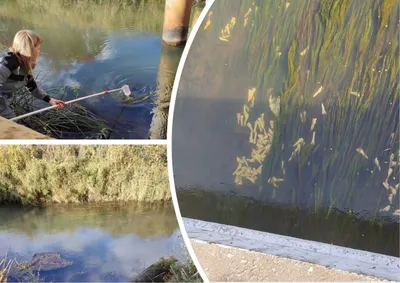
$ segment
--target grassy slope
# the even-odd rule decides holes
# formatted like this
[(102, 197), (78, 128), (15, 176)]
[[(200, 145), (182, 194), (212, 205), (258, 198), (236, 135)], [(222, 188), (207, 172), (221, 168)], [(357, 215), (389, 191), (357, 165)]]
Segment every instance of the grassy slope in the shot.
[(13, 202), (27, 204), (38, 204), (54, 202), (62, 203), (71, 202), (130, 201), (142, 201), (149, 202), (170, 200), (171, 196), (169, 187), (166, 154), (166, 147), (161, 145), (151, 146), (142, 145), (134, 146), (103, 146), (99, 145), (81, 146), (68, 145), (70, 146), (0, 146), (0, 203), (8, 203)]

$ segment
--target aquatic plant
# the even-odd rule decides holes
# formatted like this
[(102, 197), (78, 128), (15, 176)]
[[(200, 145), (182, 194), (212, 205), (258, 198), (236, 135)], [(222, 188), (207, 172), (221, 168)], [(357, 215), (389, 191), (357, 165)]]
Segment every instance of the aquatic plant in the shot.
[(7, 260), (7, 257), (4, 257), (0, 262), (0, 282), (3, 283), (7, 283), (8, 272), (10, 267), (12, 263), (12, 261)]
[(111, 146), (107, 145), (99, 145), (77, 146), (73, 145), (53, 146), (39, 146), (33, 145), (29, 146), (3, 145), (0, 149), (0, 203), (8, 203), (13, 202), (25, 204), (64, 203), (96, 202), (109, 201), (141, 201), (146, 202), (169, 201), (171, 197), (169, 186), (166, 156), (166, 147), (161, 145), (140, 145), (136, 146), (120, 145)]
[[(398, 55), (399, 41), (395, 31), (399, 28), (398, 1), (279, 1), (238, 1), (236, 8), (222, 0), (212, 7), (197, 36), (198, 41), (191, 52), (214, 61), (218, 58), (227, 57), (204, 75), (190, 69), (190, 83), (192, 89), (197, 76), (215, 85), (241, 78), (241, 84), (254, 91), (248, 93), (237, 89), (238, 83), (223, 84), (219, 91), (214, 88), (213, 92), (219, 94), (219, 98), (230, 99), (238, 97), (238, 91), (242, 93), (243, 106), (237, 107), (237, 117), (230, 117), (228, 127), (235, 127), (233, 120), (242, 127), (248, 127), (249, 140), (248, 157), (236, 156), (237, 166), (233, 178), (240, 189), (247, 189), (256, 197), (272, 203), (291, 203), (294, 208), (301, 209), (306, 208), (317, 213), (324, 211), (325, 217), (330, 218), (334, 209), (339, 209), (349, 214), (361, 212), (364, 207), (370, 211), (362, 216), (373, 221), (378, 217), (390, 216), (397, 221), (400, 211), (398, 198), (400, 166), (399, 159), (399, 114), (399, 86), (396, 79), (399, 72)], [(264, 133), (271, 136), (267, 143), (256, 145)], [(208, 49), (202, 42), (215, 42)], [(188, 57), (185, 68), (193, 67)], [(203, 86), (198, 93), (211, 91)], [(182, 81), (187, 81), (189, 76), (183, 76)], [(230, 67), (224, 69), (222, 62)], [(214, 81), (217, 73), (219, 82)]]
[[(79, 137), (84, 138), (106, 138), (112, 130), (107, 126), (107, 122), (91, 112), (84, 107), (78, 104), (68, 105), (61, 110), (51, 110), (40, 113), (21, 119), (18, 122), (36, 131), (57, 139), (72, 137), (75, 138)], [(37, 100), (27, 92), (27, 88), (16, 92), (10, 107), (15, 111), (17, 116), (22, 115), (37, 110)], [(65, 88), (55, 88), (47, 92), (58, 97), (62, 97), (65, 93), (67, 89)]]
[(203, 281), (197, 270), (197, 269), (192, 260), (188, 260), (187, 262), (183, 263), (177, 263), (172, 265), (171, 268), (172, 277), (166, 282), (203, 282)]
[(130, 282), (203, 282), (192, 260), (188, 260), (187, 262), (180, 262), (173, 256), (169, 257), (162, 258), (144, 270)]

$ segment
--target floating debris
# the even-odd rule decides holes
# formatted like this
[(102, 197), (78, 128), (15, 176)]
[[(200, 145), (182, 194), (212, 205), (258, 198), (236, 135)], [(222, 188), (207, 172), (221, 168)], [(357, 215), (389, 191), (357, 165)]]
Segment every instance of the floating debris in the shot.
[(392, 153), (389, 158), (389, 167), (395, 167), (397, 164), (397, 162), (393, 161), (395, 157), (396, 156)]
[(365, 153), (362, 148), (357, 148), (356, 151), (361, 154), (364, 158), (368, 159), (368, 157)]
[(253, 135), (254, 137), (254, 133), (255, 131), (253, 130), (253, 126), (249, 123), (247, 123), (247, 126), (250, 130), (249, 143), (255, 143), (254, 139)]
[(395, 134), (393, 133), (391, 133), (390, 138), (389, 144), (392, 144), (394, 137)]
[(248, 18), (252, 10), (250, 7), (248, 11), (244, 16), (244, 26), (245, 28), (248, 23)]
[(313, 118), (312, 121), (310, 131), (313, 131), (315, 126), (317, 122), (317, 118)]
[(391, 169), (390, 167), (388, 170), (388, 173), (386, 181), (387, 182), (391, 175), (392, 175), (393, 171), (392, 167)]
[[(264, 113), (262, 113), (259, 118), (257, 118), (253, 126), (251, 123), (247, 122), (246, 126), (250, 129), (250, 133), (249, 142), (256, 145), (255, 150), (253, 147), (251, 154), (251, 158), (239, 157), (237, 159), (238, 166), (233, 175), (235, 175), (235, 182), (238, 186), (243, 184), (243, 179), (247, 179), (254, 184), (256, 181), (259, 174), (261, 174), (262, 167), (262, 163), (267, 155), (272, 143), (273, 131), (270, 127), (267, 132), (265, 128)], [(244, 109), (247, 110), (249, 109), (247, 105), (244, 105)], [(273, 128), (273, 123), (270, 122), (270, 124)], [(256, 168), (251, 166), (259, 166)]]
[(281, 163), (281, 168), (284, 176), (285, 174), (286, 176), (286, 172), (284, 166), (284, 160), (282, 160)]
[(393, 215), (400, 216), (400, 209), (396, 209), (393, 213)]
[(315, 145), (315, 130), (313, 133), (311, 144), (314, 145)]
[(397, 189), (395, 187), (391, 186), (390, 187), (391, 194), (395, 196), (397, 193)]
[(225, 28), (221, 30), (221, 34), (219, 38), (222, 41), (228, 42), (231, 35), (231, 29), (235, 26), (236, 20), (236, 18), (232, 16), (231, 21), (229, 24), (226, 24)]
[(386, 181), (382, 183), (386, 190), (390, 190), (390, 186), (389, 185)]
[(383, 212), (388, 212), (390, 209), (391, 205), (387, 205), (387, 206), (379, 211)]
[(249, 89), (248, 92), (248, 103), (250, 103), (249, 107), (252, 108), (254, 107), (254, 103), (255, 97), (256, 88), (251, 88), (253, 89)]
[(315, 97), (320, 94), (323, 90), (324, 89), (322, 85), (314, 94), (313, 97)]
[(299, 138), (298, 141), (292, 146), (296, 147), (300, 145), (304, 145), (305, 143), (303, 138)]
[(379, 171), (381, 171), (381, 166), (380, 166), (378, 158), (376, 158), (375, 157), (374, 162)]
[(321, 105), (322, 111), (322, 115), (326, 115), (327, 113), (325, 109), (323, 102)]
[(269, 105), (270, 109), (277, 118), (279, 116), (280, 108), (280, 96), (276, 97), (276, 98), (271, 95), (269, 97)]
[(305, 111), (301, 113), (300, 114), (300, 119), (302, 123), (305, 123), (306, 119), (306, 111)]
[(349, 93), (357, 97), (360, 97), (360, 94), (358, 92), (352, 91)]
[(304, 139), (303, 138), (299, 138), (297, 142), (292, 146), (295, 147), (294, 151), (292, 153), (291, 157), (289, 159), (289, 163), (295, 156), (295, 155), (299, 153), (302, 147), (305, 143)]
[(242, 125), (243, 121), (243, 115), (241, 113), (237, 113), (237, 123), (240, 125)]
[(278, 185), (278, 183), (285, 181), (283, 180), (285, 179), (280, 178), (273, 177), (269, 178), (267, 182), (272, 185), (276, 188), (280, 187)]
[[(302, 56), (306, 55), (307, 51), (309, 48), (309, 46), (303, 50), (300, 54)], [(309, 72), (308, 70), (307, 72)]]
[(211, 22), (211, 17), (213, 13), (211, 11), (208, 15), (208, 17), (204, 27), (204, 31), (205, 30), (210, 26)]

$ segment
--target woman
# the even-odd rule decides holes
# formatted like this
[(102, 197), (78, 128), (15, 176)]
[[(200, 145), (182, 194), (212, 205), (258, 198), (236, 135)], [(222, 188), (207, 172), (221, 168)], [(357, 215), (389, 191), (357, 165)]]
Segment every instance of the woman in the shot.
[(33, 96), (37, 98), (45, 101), (52, 105), (57, 105), (58, 110), (64, 107), (64, 102), (50, 97), (45, 91), (38, 86), (33, 77), (32, 72), (35, 66), (40, 53), (40, 49), (43, 39), (37, 34), (29, 30), (21, 30), (16, 34), (11, 48), (0, 60), (0, 116), (10, 119), (16, 116), (15, 112), (11, 109), (10, 104), (12, 100), (14, 93), (20, 89), (26, 87)]

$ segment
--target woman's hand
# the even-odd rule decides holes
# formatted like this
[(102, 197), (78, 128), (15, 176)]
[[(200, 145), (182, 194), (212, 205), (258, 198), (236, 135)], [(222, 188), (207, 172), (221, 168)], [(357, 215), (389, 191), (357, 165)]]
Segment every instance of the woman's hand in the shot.
[(49, 104), (53, 105), (53, 106), (57, 105), (57, 109), (62, 109), (65, 105), (66, 104), (62, 101), (57, 99), (51, 98), (49, 102)]

